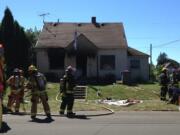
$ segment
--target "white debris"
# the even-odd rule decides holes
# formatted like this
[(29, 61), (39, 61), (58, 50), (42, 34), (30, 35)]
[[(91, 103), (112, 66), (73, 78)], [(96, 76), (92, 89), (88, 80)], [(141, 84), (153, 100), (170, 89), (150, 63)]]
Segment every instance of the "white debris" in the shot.
[(125, 100), (100, 100), (97, 102), (110, 105), (125, 106), (131, 105), (134, 104), (141, 103), (144, 101), (140, 100), (132, 100), (129, 99)]

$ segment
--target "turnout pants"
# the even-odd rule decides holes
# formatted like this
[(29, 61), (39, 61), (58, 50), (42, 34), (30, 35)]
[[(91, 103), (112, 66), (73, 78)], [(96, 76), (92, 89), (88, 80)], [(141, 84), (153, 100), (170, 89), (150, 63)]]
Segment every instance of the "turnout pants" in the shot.
[(7, 108), (11, 110), (14, 103), (15, 103), (15, 111), (18, 112), (20, 107), (20, 99), (21, 97), (19, 93), (16, 94), (16, 93), (12, 91), (8, 97), (9, 97), (7, 105)]
[(64, 114), (66, 108), (67, 106), (67, 114), (71, 114), (73, 111), (74, 99), (74, 95), (72, 94), (67, 94), (63, 96), (62, 97), (62, 102), (60, 106), (60, 114)]
[(31, 103), (32, 101), (31, 112), (31, 116), (36, 116), (37, 112), (37, 105), (39, 102), (39, 98), (40, 100), (41, 101), (43, 105), (44, 111), (47, 116), (50, 115), (50, 108), (48, 102), (48, 97), (46, 92), (42, 93), (34, 94), (32, 94)]

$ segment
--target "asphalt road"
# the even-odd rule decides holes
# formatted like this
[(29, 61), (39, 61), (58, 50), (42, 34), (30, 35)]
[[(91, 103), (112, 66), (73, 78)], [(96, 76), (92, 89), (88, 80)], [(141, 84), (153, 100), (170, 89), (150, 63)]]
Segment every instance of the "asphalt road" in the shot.
[[(4, 120), (11, 129), (4, 134), (11, 135), (180, 135), (180, 112), (118, 112), (112, 115), (93, 117), (89, 117), (85, 119), (81, 117), (82, 118), (74, 118), (72, 119), (64, 117), (53, 117), (54, 121), (50, 122), (43, 120), (46, 117), (40, 116), (41, 120), (35, 122), (31, 121), (30, 116), (26, 116), (6, 115), (2, 116)], [(82, 112), (85, 114), (87, 112)]]

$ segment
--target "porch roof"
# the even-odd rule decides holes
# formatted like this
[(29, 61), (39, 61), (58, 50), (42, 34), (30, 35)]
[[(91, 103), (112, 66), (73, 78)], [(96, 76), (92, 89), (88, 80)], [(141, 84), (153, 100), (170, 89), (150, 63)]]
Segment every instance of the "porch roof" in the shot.
[(140, 56), (149, 57), (149, 55), (145, 53), (142, 52), (130, 47), (129, 46), (127, 50), (128, 52), (128, 56)]

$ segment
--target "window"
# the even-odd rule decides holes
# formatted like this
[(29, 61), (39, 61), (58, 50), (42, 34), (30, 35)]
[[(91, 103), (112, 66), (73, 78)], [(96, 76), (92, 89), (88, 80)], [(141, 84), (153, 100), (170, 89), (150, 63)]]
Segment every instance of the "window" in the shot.
[(100, 58), (100, 69), (103, 70), (114, 70), (115, 68), (115, 56), (113, 55), (101, 55)]
[(140, 67), (140, 60), (131, 60), (130, 63), (130, 67), (133, 69), (139, 69)]
[(52, 69), (64, 69), (64, 63), (65, 53), (64, 49), (55, 48), (52, 48), (48, 49), (49, 64), (51, 70)]

